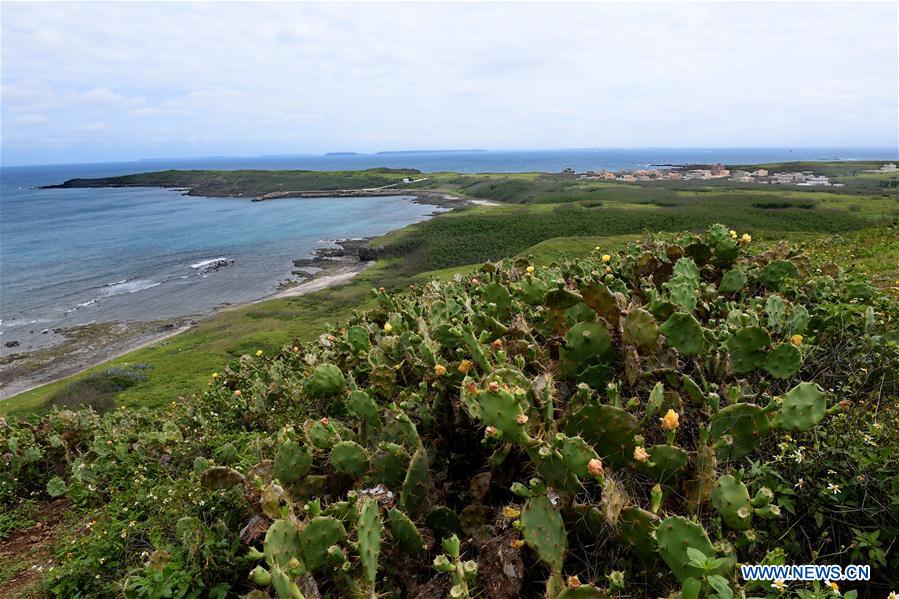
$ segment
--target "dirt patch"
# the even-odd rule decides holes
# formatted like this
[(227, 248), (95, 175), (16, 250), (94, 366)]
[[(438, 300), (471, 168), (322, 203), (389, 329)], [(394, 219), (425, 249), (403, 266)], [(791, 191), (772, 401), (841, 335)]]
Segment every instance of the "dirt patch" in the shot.
[(6, 580), (0, 579), (0, 597), (42, 597), (41, 580), (44, 572), (54, 564), (54, 550), (58, 544), (58, 540), (66, 528), (64, 524), (66, 515), (72, 505), (66, 497), (40, 505), (35, 515), (36, 523), (28, 528), (16, 531), (7, 538), (0, 540), (0, 572), (10, 577)]

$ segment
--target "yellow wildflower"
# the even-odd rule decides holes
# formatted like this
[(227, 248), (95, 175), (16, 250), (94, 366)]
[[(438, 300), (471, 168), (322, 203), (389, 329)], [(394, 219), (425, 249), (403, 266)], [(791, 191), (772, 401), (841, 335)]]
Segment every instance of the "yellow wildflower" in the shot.
[(834, 593), (838, 595), (840, 595), (839, 586), (836, 582), (832, 581), (827, 581), (826, 579), (825, 583), (832, 591)]
[(445, 367), (441, 364), (437, 364), (434, 369), (435, 374), (437, 377), (441, 377), (445, 375), (447, 371)]
[(519, 517), (521, 513), (519, 509), (511, 506), (505, 506), (502, 510), (503, 516), (508, 519), (515, 519)]
[(213, 373), (212, 374), (212, 378), (215, 379), (219, 378), (219, 373), (215, 372)]
[(535, 271), (535, 267), (531, 265), (529, 265), (526, 270), (529, 274), (533, 274)]
[(261, 350), (257, 350), (255, 355), (258, 357), (261, 357), (263, 355), (263, 351)]
[(607, 263), (610, 262), (611, 258), (611, 256), (607, 254), (604, 254), (601, 258), (601, 259), (603, 263)]
[(786, 583), (784, 579), (777, 579), (772, 582), (771, 587), (777, 590), (782, 590), (786, 587)]
[(469, 360), (465, 359), (460, 364), (457, 370), (463, 374), (467, 374), (471, 369), (473, 367), (473, 363)]
[(748, 244), (752, 241), (752, 237), (748, 233), (744, 233), (740, 239), (741, 244)]
[(803, 336), (799, 334), (795, 334), (790, 337), (790, 343), (797, 347), (801, 345), (803, 340)]
[(731, 238), (735, 238), (737, 237), (737, 233), (735, 230), (731, 230), (730, 229), (729, 234)]
[(392, 325), (389, 322), (384, 325), (384, 331), (387, 333), (391, 333), (393, 329)]

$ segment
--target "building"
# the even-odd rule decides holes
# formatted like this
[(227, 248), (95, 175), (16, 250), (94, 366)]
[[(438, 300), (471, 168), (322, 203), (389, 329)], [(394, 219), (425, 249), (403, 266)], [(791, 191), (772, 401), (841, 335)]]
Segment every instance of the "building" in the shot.
[(756, 169), (758, 170), (751, 172), (752, 176), (759, 177), (765, 177), (769, 176), (769, 174), (768, 170), (764, 169)]
[(806, 174), (799, 172), (789, 172), (785, 173), (775, 173), (771, 178), (771, 183), (784, 184), (798, 184), (804, 182), (808, 178)]
[(818, 175), (810, 175), (812, 176), (807, 176), (803, 182), (796, 184), (803, 186), (830, 186), (831, 184), (829, 180), (826, 176)]
[(897, 165), (894, 163), (887, 163), (883, 165), (882, 165), (880, 169), (879, 170), (884, 173), (891, 172), (896, 172), (897, 170)]
[(712, 174), (710, 170), (704, 169), (689, 170), (684, 176), (684, 180), (706, 180), (712, 178)]
[(573, 169), (569, 167), (565, 167), (561, 172), (561, 174), (566, 175), (574, 175), (575, 173), (574, 169)]
[(636, 177), (632, 174), (628, 173), (623, 175), (619, 177), (618, 178), (619, 181), (628, 182), (634, 182), (636, 181)]
[(710, 171), (712, 176), (718, 177), (719, 176), (725, 176), (729, 174), (729, 170), (725, 169), (723, 165), (718, 163), (711, 167)]

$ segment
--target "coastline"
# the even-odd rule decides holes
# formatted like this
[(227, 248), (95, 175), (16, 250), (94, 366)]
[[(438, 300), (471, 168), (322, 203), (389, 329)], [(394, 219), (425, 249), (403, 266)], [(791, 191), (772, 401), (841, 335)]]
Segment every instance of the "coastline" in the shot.
[[(137, 350), (161, 343), (214, 317), (219, 313), (271, 300), (300, 296), (344, 284), (376, 262), (379, 253), (366, 247), (371, 238), (335, 240), (336, 247), (322, 247), (317, 249), (312, 257), (293, 260), (292, 277), (283, 281), (281, 287), (254, 300), (221, 306), (202, 314), (187, 315), (156, 321), (111, 321), (73, 327), (59, 331), (60, 340), (52, 345), (7, 355), (0, 359), (0, 402), (39, 387), (56, 382)], [(408, 195), (414, 197), (416, 202), (451, 209), (469, 205), (487, 205), (491, 203), (440, 193), (400, 194), (396, 190), (384, 196)], [(431, 217), (442, 212), (434, 212)]]

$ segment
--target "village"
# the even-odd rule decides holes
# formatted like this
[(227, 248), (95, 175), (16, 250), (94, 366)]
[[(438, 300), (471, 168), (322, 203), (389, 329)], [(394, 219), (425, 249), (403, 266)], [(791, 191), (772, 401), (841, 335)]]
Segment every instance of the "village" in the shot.
[[(768, 169), (760, 168), (753, 171), (735, 170), (731, 171), (720, 163), (704, 168), (692, 168), (676, 167), (666, 168), (611, 171), (590, 171), (579, 174), (569, 168), (562, 170), (563, 175), (577, 175), (580, 180), (603, 180), (630, 183), (657, 181), (680, 181), (721, 179), (737, 183), (744, 183), (770, 185), (823, 186), (843, 187), (842, 183), (833, 183), (827, 176), (814, 174), (808, 171), (777, 172), (771, 173)], [(887, 163), (875, 172), (889, 173), (897, 170), (896, 164)]]

